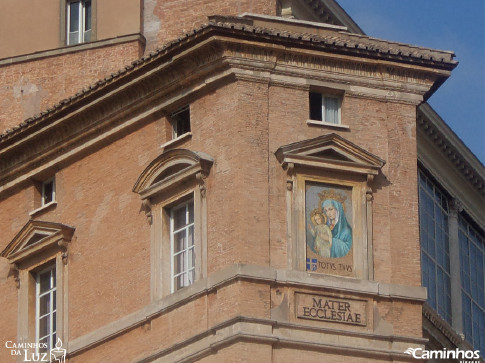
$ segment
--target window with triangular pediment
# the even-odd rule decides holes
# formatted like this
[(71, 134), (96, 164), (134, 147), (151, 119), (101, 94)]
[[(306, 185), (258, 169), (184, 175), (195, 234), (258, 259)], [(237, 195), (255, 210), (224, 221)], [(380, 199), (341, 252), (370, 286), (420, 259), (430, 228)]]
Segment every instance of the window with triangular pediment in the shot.
[(9, 265), (8, 276), (13, 278), (19, 290), (18, 297), (18, 333), (19, 341), (38, 343), (38, 352), (49, 351), (53, 346), (57, 337), (67, 344), (67, 332), (64, 327), (64, 321), (67, 321), (67, 311), (64, 307), (65, 298), (64, 293), (67, 289), (67, 281), (65, 277), (67, 272), (68, 250), (75, 228), (59, 223), (35, 220), (29, 220), (0, 254), (0, 263)]
[(289, 243), (291, 250), (289, 262), (293, 269), (302, 270), (312, 273), (367, 279), (373, 279), (372, 234), (372, 190), (374, 177), (378, 175), (385, 162), (380, 158), (361, 148), (352, 142), (336, 134), (329, 134), (315, 138), (301, 141), (280, 147), (274, 154), (287, 173), (288, 213), (288, 235), (291, 239)]

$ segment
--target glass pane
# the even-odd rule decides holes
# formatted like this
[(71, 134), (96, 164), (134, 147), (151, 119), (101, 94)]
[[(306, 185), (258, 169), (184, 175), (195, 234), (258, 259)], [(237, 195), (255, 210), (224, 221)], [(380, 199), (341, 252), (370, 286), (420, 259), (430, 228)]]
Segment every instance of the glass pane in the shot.
[(187, 248), (186, 233), (185, 229), (181, 231), (174, 234), (174, 254), (183, 250)]
[(312, 92), (309, 93), (310, 114), (309, 116), (311, 120), (315, 120), (322, 121), (322, 95), (318, 93)]
[(40, 319), (39, 320), (39, 324), (38, 329), (39, 327), (38, 333), (39, 331), (39, 337), (42, 337), (48, 335), (50, 331), (50, 315), (47, 315)]
[(69, 22), (70, 26), (69, 27), (69, 32), (78, 32), (79, 30), (80, 2), (76, 1), (77, 2), (73, 2), (69, 3)]
[(194, 203), (192, 200), (188, 205), (189, 219), (189, 223), (194, 223)]
[(89, 42), (91, 39), (91, 30), (88, 30), (84, 32), (84, 42)]
[(176, 290), (181, 288), (184, 287), (184, 275), (180, 275), (176, 277), (175, 286), (176, 286)]
[(174, 265), (173, 272), (174, 270), (174, 275), (176, 275), (184, 271), (186, 271), (185, 260), (185, 251), (174, 256), (173, 261)]
[(188, 252), (188, 269), (191, 269), (195, 267), (195, 253), (194, 248), (191, 248)]
[(339, 103), (337, 98), (329, 97), (325, 97), (325, 122), (337, 124), (338, 122), (338, 103)]
[(188, 230), (188, 247), (190, 247), (194, 245), (194, 226), (190, 226)]
[[(42, 339), (39, 340), (40, 345), (39, 346), (39, 352), (46, 352), (50, 350), (49, 343), (49, 336), (47, 336)], [(44, 348), (40, 348), (45, 344), (48, 346)]]
[(50, 293), (46, 295), (45, 295), (40, 298), (39, 305), (39, 316), (42, 316), (50, 312), (50, 301), (51, 295)]
[(56, 313), (54, 312), (52, 316), (52, 332), (54, 332), (55, 334), (56, 330)]
[(40, 293), (46, 292), (46, 291), (50, 290), (51, 286), (51, 271), (46, 271), (48, 272), (41, 273), (39, 278), (40, 282)]
[(193, 284), (193, 283), (195, 280), (195, 269), (193, 269), (189, 272), (188, 276), (189, 276), (188, 286), (189, 285)]
[(56, 310), (56, 291), (54, 291), (53, 294), (53, 310)]
[(43, 184), (43, 203), (44, 205), (49, 203), (53, 201), (53, 190), (54, 186), (52, 181)]
[(173, 211), (174, 229), (175, 230), (177, 230), (186, 225), (186, 209), (184, 205), (183, 207), (174, 209)]
[(69, 39), (68, 44), (71, 45), (78, 44), (79, 42), (79, 32), (70, 32), (69, 35)]
[[(85, 24), (84, 30), (86, 31), (91, 29), (91, 1), (86, 1), (85, 4)], [(85, 41), (87, 41), (86, 38)]]

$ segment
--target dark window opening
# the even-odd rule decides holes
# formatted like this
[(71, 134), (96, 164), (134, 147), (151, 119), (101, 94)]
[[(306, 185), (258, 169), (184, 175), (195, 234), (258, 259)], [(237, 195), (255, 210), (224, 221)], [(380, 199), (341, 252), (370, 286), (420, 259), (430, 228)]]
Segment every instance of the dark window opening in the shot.
[(191, 131), (190, 124), (190, 109), (188, 105), (182, 108), (171, 114), (170, 118), (172, 123), (173, 131), (173, 138), (176, 138), (182, 135)]

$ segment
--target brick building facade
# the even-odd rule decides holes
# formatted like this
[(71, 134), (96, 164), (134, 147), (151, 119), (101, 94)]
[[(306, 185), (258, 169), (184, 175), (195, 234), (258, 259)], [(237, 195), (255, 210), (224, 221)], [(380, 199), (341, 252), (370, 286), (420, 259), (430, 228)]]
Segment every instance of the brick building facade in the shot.
[[(335, 1), (199, 1), (189, 10), (178, 1), (126, 1), (123, 24), (110, 14), (108, 1), (61, 2), (44, 16), (51, 21), (39, 31), (44, 42), (1, 48), (0, 163), (1, 336), (0, 361), (24, 361), (25, 356), (14, 357), (7, 344), (42, 343), (24, 354), (48, 352), (60, 338), (69, 362), (236, 361), (410, 361), (406, 349), (483, 349), (484, 307), (483, 180), (485, 173), (483, 166), (425, 102), (457, 65), (451, 53), (367, 37)], [(467, 260), (476, 268), (466, 274)]]

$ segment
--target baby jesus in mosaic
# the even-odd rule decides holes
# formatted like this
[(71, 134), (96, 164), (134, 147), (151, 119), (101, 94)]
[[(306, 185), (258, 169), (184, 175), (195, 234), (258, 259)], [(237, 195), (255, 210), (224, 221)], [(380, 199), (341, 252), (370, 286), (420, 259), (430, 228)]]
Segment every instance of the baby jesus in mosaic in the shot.
[(309, 224), (310, 231), (314, 238), (314, 251), (323, 257), (330, 257), (331, 253), (332, 241), (332, 233), (327, 223), (327, 217), (317, 209), (316, 209), (311, 212), (310, 220), (311, 219), (313, 226)]

